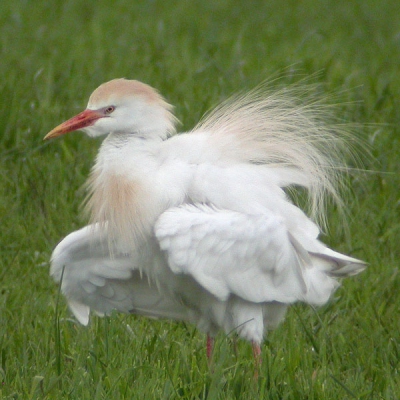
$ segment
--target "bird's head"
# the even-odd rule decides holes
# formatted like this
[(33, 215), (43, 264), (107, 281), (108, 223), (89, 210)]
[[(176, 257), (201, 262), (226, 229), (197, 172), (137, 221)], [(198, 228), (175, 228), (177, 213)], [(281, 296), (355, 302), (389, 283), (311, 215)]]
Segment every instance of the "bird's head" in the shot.
[(172, 113), (172, 106), (168, 104), (156, 90), (145, 84), (134, 80), (114, 79), (99, 86), (91, 95), (86, 110), (59, 125), (47, 134), (44, 139), (54, 138), (72, 131), (82, 130), (91, 137), (96, 137), (111, 133), (129, 133), (143, 137), (154, 136), (164, 138), (169, 134), (174, 132), (176, 120)]

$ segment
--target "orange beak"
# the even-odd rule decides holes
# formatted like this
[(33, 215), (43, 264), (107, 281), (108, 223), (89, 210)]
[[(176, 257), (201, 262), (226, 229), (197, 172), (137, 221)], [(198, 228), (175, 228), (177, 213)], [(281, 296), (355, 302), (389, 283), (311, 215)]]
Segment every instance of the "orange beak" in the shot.
[(45, 140), (57, 137), (64, 134), (84, 128), (92, 125), (100, 118), (104, 117), (104, 114), (99, 111), (87, 109), (82, 112), (59, 125), (49, 132), (44, 138)]

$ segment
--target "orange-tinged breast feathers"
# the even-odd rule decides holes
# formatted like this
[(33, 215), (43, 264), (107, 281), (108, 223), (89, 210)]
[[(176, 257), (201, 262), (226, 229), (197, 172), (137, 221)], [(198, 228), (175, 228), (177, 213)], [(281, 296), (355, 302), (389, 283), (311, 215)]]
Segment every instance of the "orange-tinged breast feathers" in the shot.
[(106, 174), (93, 170), (91, 175), (87, 183), (89, 191), (87, 200), (85, 205), (85, 209), (90, 215), (91, 223), (107, 224), (108, 233), (110, 242), (117, 240), (129, 244), (136, 244), (141, 242), (144, 237), (150, 233), (154, 218), (152, 215), (152, 210), (146, 202), (146, 186), (139, 181), (125, 176), (110, 173)]

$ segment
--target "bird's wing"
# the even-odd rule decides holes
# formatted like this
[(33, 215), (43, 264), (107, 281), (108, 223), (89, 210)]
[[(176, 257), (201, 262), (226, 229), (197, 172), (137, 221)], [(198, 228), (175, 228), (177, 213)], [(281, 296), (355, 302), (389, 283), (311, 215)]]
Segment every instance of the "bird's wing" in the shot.
[(89, 320), (89, 314), (91, 309), (101, 315), (108, 314), (114, 309), (124, 312), (142, 314), (153, 317), (180, 319), (186, 319), (186, 311), (182, 305), (160, 293), (155, 284), (151, 285), (148, 278), (138, 269), (143, 261), (144, 254), (135, 257), (115, 245), (111, 252), (105, 230), (96, 225), (90, 225), (70, 234), (58, 244), (52, 255), (50, 272), (55, 281), (61, 282), (61, 289), (68, 301), (69, 306), (80, 323), (87, 325)]
[[(172, 208), (163, 213), (156, 224), (155, 232), (162, 250), (166, 252), (170, 268), (177, 274), (189, 274), (208, 291), (221, 300), (226, 300), (230, 294), (234, 294), (248, 301), (255, 302), (274, 302), (291, 303), (299, 300), (314, 304), (324, 304), (338, 285), (333, 271), (358, 260), (347, 258), (338, 253), (330, 254), (329, 250), (324, 254), (308, 252), (302, 245), (287, 229), (283, 219), (272, 214), (251, 215), (204, 206), (185, 205), (180, 207)], [(327, 248), (319, 243), (319, 250), (323, 251)]]

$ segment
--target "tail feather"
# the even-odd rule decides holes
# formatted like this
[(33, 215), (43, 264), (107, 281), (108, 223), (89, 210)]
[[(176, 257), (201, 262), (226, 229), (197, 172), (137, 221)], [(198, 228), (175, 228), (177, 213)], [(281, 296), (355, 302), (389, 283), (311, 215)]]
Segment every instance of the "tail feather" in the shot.
[(334, 277), (339, 278), (351, 276), (355, 275), (361, 272), (366, 268), (366, 264), (362, 262), (358, 262), (360, 263), (353, 263), (347, 264), (340, 268), (338, 268), (328, 272), (328, 275)]
[(341, 254), (330, 249), (316, 239), (300, 242), (295, 236), (290, 235), (291, 242), (301, 262), (303, 275), (307, 289), (304, 300), (310, 304), (321, 305), (327, 302), (330, 297), (339, 285), (339, 283), (337, 279), (358, 274), (366, 268), (366, 263), (360, 260)]
[(364, 261), (353, 258), (334, 251), (328, 248), (325, 248), (323, 253), (316, 253), (312, 254), (313, 258), (320, 263), (323, 261), (329, 265), (329, 267), (326, 271), (327, 275), (334, 277), (339, 278), (356, 275), (361, 272), (365, 269), (367, 265)]

